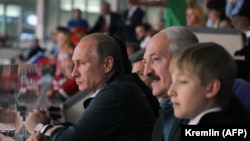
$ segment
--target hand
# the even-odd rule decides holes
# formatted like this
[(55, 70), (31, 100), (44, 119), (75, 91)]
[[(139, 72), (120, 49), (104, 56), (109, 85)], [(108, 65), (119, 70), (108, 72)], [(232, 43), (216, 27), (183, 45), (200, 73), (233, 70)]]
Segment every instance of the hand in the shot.
[(0, 133), (0, 141), (15, 141), (10, 137), (6, 136)]
[(14, 109), (0, 109), (0, 122), (2, 123), (13, 124), (15, 127), (15, 133), (17, 134), (20, 130), (23, 125), (23, 119), (19, 112)]
[(40, 123), (47, 124), (49, 123), (49, 119), (50, 120), (48, 115), (49, 115), (48, 111), (44, 110), (40, 109), (42, 110), (36, 110), (38, 109), (34, 110), (34, 112), (30, 112), (26, 119), (25, 124), (26, 128), (29, 133), (33, 133), (34, 131), (34, 127), (38, 124)]
[(38, 132), (34, 133), (36, 132), (32, 133), (31, 136), (25, 141), (48, 141), (48, 137), (45, 136)]
[(235, 15), (230, 18), (231, 20), (231, 22), (234, 27), (235, 28), (241, 32), (244, 33), (249, 30), (250, 30), (249, 28), (249, 24), (248, 19), (244, 16)]

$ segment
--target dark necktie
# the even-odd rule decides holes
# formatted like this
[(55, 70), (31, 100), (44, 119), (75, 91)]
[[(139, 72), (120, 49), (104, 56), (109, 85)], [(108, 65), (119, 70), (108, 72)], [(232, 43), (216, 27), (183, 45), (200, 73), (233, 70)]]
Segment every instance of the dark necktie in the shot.
[(93, 98), (94, 97), (89, 97), (91, 98), (87, 98), (83, 103), (83, 107), (86, 109), (89, 105)]

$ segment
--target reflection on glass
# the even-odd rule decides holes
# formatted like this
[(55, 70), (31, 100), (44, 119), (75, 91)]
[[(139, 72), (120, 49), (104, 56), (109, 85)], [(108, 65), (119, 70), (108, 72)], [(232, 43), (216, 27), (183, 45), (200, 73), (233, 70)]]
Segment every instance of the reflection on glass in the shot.
[[(39, 95), (39, 89), (41, 85), (41, 74), (40, 70), (37, 65), (31, 64), (26, 64), (22, 65), (4, 65), (0, 66), (0, 132), (7, 137), (7, 136), (12, 137), (16, 140), (24, 140), (29, 136), (23, 125), (23, 121), (29, 112), (34, 110), (36, 107), (37, 99)], [(5, 136), (0, 136), (3, 137)]]

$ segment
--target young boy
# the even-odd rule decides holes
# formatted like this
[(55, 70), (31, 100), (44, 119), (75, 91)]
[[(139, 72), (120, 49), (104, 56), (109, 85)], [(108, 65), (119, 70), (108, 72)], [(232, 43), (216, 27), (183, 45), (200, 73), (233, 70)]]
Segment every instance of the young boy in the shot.
[[(171, 61), (170, 66), (170, 71), (172, 79), (172, 83), (168, 91), (168, 94), (171, 98), (174, 110), (174, 115), (178, 118), (189, 119), (189, 125), (206, 124), (228, 124), (247, 123), (247, 114), (238, 115), (232, 109), (229, 113), (227, 109), (233, 108), (231, 104), (228, 103), (234, 95), (232, 93), (232, 88), (236, 75), (237, 71), (237, 67), (232, 57), (224, 48), (219, 45), (215, 43), (200, 43), (184, 49), (179, 52), (175, 55)], [(238, 117), (243, 115), (245, 117)]]

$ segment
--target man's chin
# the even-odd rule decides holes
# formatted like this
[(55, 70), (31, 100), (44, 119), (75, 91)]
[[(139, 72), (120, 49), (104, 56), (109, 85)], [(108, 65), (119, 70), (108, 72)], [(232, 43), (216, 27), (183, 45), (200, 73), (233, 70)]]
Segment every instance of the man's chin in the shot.
[(156, 97), (166, 97), (167, 95), (165, 91), (157, 89), (154, 89), (154, 86), (152, 89), (152, 94)]
[(160, 94), (159, 91), (153, 89), (152, 92), (152, 94), (156, 97), (160, 97), (161, 96), (161, 92)]
[(78, 87), (79, 91), (86, 91), (86, 88), (79, 86)]

